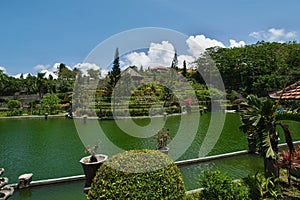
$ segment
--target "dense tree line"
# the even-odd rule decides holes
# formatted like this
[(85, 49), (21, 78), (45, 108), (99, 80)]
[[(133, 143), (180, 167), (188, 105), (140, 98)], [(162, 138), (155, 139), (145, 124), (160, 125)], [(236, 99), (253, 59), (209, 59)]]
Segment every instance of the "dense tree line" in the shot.
[(244, 94), (258, 94), (256, 95), (264, 96), (271, 92), (281, 89), (283, 89), (286, 84), (291, 84), (299, 80), (300, 58), (300, 44), (293, 42), (286, 43), (266, 42), (261, 41), (254, 44), (239, 48), (211, 48), (207, 50), (208, 53), (214, 61), (220, 72), (224, 81), (225, 86), (227, 90), (236, 90)]
[[(300, 58), (300, 44), (293, 42), (286, 43), (266, 42), (262, 41), (251, 45), (247, 45), (243, 47), (229, 48), (212, 47), (208, 49), (199, 57), (195, 63), (198, 70), (191, 73), (187, 73), (187, 68), (191, 67), (185, 61), (183, 69), (178, 69), (177, 64), (178, 64), (176, 52), (170, 67), (179, 71), (187, 78), (194, 83), (201, 84), (205, 84), (202, 75), (198, 72), (209, 72), (211, 64), (215, 64), (220, 72), (224, 82), (227, 92), (236, 91), (246, 96), (248, 94), (255, 94), (260, 96), (264, 96), (273, 91), (281, 89), (287, 84), (293, 83), (299, 80)], [(21, 74), (21, 78), (15, 78), (0, 71), (0, 96), (11, 96), (16, 93), (23, 94), (39, 94), (40, 99), (45, 94), (55, 93), (60, 98), (61, 102), (70, 102), (76, 77), (91, 79), (97, 79), (100, 75), (100, 71), (96, 70), (88, 70), (88, 74), (85, 78), (81, 71), (77, 69), (71, 70), (61, 63), (56, 74), (59, 78), (55, 79), (51, 76), (47, 77), (42, 73), (38, 73), (36, 77), (29, 74), (25, 79)], [(97, 89), (101, 90), (109, 96), (113, 88), (120, 77), (119, 60), (118, 50), (115, 51), (114, 67), (107, 77), (100, 80)], [(140, 70), (140, 73), (146, 73), (145, 70)]]
[(25, 79), (23, 74), (20, 78), (16, 78), (8, 75), (4, 73), (0, 69), (0, 96), (13, 96), (17, 94), (19, 95), (23, 95), (38, 94), (40, 99), (47, 93), (55, 93), (59, 95), (62, 99), (65, 99), (69, 92), (72, 92), (74, 82), (79, 71), (78, 69), (71, 70), (64, 65), (66, 64), (61, 63), (56, 73), (58, 77), (57, 79), (54, 79), (52, 75), (50, 75), (47, 78), (45, 73), (39, 73), (35, 76), (28, 74)]

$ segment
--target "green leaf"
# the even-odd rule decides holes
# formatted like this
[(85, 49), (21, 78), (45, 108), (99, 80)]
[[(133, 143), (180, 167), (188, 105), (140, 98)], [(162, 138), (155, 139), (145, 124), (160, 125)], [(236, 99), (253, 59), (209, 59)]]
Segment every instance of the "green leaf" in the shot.
[(257, 126), (260, 121), (262, 117), (260, 114), (256, 116), (256, 121), (251, 125), (256, 126)]

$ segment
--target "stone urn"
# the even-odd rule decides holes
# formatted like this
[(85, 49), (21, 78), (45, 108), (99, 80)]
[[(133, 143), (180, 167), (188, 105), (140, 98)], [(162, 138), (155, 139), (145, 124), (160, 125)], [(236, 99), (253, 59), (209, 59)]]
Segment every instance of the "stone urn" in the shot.
[(81, 165), (82, 165), (85, 176), (86, 181), (85, 184), (85, 188), (87, 188), (91, 186), (93, 179), (95, 176), (97, 171), (103, 163), (107, 160), (108, 156), (107, 155), (99, 154), (95, 154), (94, 156), (97, 160), (98, 161), (90, 162), (91, 156), (92, 158), (91, 154), (90, 156), (83, 157), (80, 161)]
[(169, 149), (169, 147), (161, 147), (163, 148), (158, 148), (157, 150), (168, 155)]

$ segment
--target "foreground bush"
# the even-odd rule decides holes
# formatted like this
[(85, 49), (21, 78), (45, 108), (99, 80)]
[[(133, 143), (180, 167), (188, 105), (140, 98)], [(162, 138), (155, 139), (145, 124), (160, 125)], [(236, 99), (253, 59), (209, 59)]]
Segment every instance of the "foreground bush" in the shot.
[(156, 199), (183, 199), (185, 195), (184, 183), (178, 168), (168, 156), (156, 150), (134, 150), (119, 154), (118, 154), (110, 158), (101, 166), (96, 175), (94, 181), (88, 194), (88, 199)]
[(248, 199), (248, 194), (249, 196), (248, 190), (242, 183), (238, 182), (233, 182), (233, 178), (226, 174), (223, 174), (219, 171), (210, 171), (206, 170), (208, 171), (203, 171), (203, 172), (200, 176), (200, 184), (204, 189), (200, 194), (200, 199), (213, 200), (243, 200)]
[(248, 177), (244, 178), (244, 181), (248, 188), (249, 192), (249, 198), (252, 199), (281, 199), (281, 194), (279, 191), (279, 179), (273, 177), (265, 178), (264, 174), (258, 173), (254, 174), (256, 175), (248, 175)]

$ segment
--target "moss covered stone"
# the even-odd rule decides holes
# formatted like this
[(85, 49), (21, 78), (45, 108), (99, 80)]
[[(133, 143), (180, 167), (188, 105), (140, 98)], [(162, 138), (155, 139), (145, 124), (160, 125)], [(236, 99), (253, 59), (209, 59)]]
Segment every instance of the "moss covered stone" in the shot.
[(119, 154), (118, 154), (110, 158), (101, 166), (96, 175), (88, 195), (88, 199), (156, 199), (183, 199), (185, 193), (184, 184), (179, 169), (171, 159), (167, 155), (155, 150), (134, 150)]

